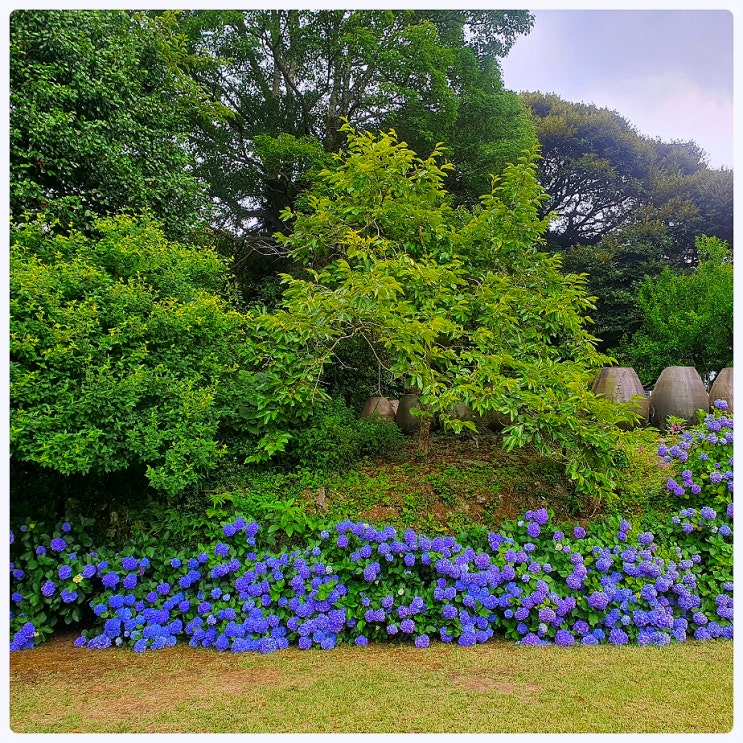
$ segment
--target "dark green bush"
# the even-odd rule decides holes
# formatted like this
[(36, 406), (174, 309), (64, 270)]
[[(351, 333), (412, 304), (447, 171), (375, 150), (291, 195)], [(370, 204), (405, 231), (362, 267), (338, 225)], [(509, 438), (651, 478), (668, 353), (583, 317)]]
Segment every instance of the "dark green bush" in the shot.
[(374, 418), (361, 418), (341, 400), (332, 400), (321, 411), (317, 411), (302, 429), (295, 432), (286, 453), (289, 463), (304, 468), (328, 471), (339, 470), (352, 464), (360, 458), (394, 453), (398, 449), (404, 435), (394, 423)]

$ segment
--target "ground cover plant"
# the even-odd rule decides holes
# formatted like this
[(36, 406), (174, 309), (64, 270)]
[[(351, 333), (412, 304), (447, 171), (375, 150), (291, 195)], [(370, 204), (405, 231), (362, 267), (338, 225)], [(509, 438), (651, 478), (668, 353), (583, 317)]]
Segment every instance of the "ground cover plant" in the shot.
[(666, 644), (687, 639), (732, 638), (733, 419), (724, 415), (726, 404), (718, 401), (718, 409), (695, 428), (680, 434), (676, 443), (658, 449), (674, 472), (667, 486), (685, 506), (651, 530), (617, 516), (569, 529), (551, 525), (547, 508), (529, 511), (497, 532), (472, 529), (467, 541), (345, 520), (323, 529), (303, 547), (273, 552), (262, 549), (259, 523), (238, 516), (223, 525), (217, 543), (203, 544), (194, 551), (144, 543), (114, 550), (94, 550), (84, 521), (64, 522), (49, 534), (33, 523), (24, 523), (11, 533), (11, 650), (30, 648), (47, 638), (60, 622), (83, 628), (74, 644), (92, 649), (127, 645), (138, 652), (171, 646), (182, 640), (194, 647), (213, 647), (218, 650), (270, 652), (289, 647), (331, 649), (342, 643), (409, 642), (422, 649), (436, 640), (468, 647), (501, 636), (523, 644)]

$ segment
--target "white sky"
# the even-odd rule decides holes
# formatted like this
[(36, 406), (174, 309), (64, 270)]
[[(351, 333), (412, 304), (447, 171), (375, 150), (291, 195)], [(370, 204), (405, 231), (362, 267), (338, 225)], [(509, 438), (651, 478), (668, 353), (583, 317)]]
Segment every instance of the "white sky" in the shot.
[(588, 103), (616, 111), (643, 135), (665, 141), (695, 141), (708, 155), (710, 168), (733, 167), (733, 14), (727, 10), (604, 10), (557, 10), (550, 8), (533, 10), (536, 20), (531, 34), (518, 38), (508, 57), (501, 62), (505, 87), (515, 91), (537, 91), (556, 94), (567, 101)]

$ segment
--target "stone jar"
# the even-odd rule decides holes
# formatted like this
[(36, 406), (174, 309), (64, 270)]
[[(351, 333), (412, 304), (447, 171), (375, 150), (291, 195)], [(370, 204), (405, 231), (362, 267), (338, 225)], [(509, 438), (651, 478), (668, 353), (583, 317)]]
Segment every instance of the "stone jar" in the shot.
[(701, 377), (694, 367), (686, 366), (671, 366), (664, 369), (657, 380), (650, 399), (650, 423), (664, 433), (668, 428), (668, 417), (673, 416), (683, 419), (687, 425), (695, 425), (698, 421), (697, 410), (707, 411), (709, 406), (709, 397)]

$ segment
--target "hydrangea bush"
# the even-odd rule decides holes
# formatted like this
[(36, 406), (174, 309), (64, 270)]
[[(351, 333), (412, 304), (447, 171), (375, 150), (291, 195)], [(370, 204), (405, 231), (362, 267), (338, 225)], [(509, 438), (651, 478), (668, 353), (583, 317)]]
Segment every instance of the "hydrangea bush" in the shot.
[(104, 555), (91, 550), (83, 532), (66, 522), (51, 534), (39, 534), (33, 524), (21, 525), (18, 538), (11, 532), (11, 650), (31, 647), (46, 638), (60, 619), (70, 624), (84, 620), (83, 608), (91, 614), (75, 645), (90, 648), (128, 646), (139, 652), (187, 642), (192, 646), (235, 652), (268, 652), (288, 647), (331, 649), (340, 643), (407, 642), (424, 648), (433, 640), (469, 646), (504, 636), (522, 644), (655, 644), (733, 636), (732, 527), (732, 420), (717, 411), (699, 427), (680, 434), (678, 443), (659, 451), (669, 464), (684, 467), (679, 475), (669, 480), (669, 489), (685, 501), (683, 509), (652, 532), (640, 530), (618, 516), (587, 526), (553, 528), (547, 509), (526, 512), (521, 520), (508, 523), (473, 547), (450, 536), (430, 538), (409, 529), (401, 533), (389, 526), (381, 528), (347, 520), (322, 531), (304, 547), (278, 553), (256, 551), (257, 523), (240, 517), (223, 525), (220, 540), (195, 552), (175, 551), (156, 560), (130, 551)]

